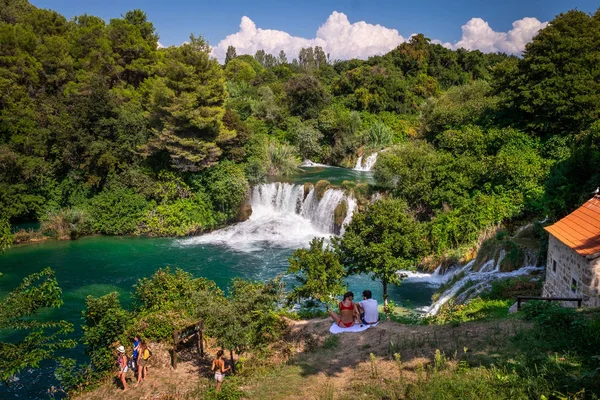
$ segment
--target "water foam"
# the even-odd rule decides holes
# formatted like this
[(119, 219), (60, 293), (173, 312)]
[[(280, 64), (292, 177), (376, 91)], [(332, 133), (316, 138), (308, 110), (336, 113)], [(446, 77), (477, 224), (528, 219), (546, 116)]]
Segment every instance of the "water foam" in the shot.
[(304, 186), (278, 182), (257, 186), (253, 188), (250, 200), (252, 214), (248, 220), (208, 234), (180, 241), (182, 245), (195, 245), (208, 243), (226, 246), (238, 251), (248, 252), (261, 250), (267, 247), (296, 248), (306, 246), (314, 236), (328, 238), (335, 234), (334, 211), (340, 202), (346, 201), (348, 205), (346, 215), (342, 226), (350, 221), (353, 213), (356, 208), (356, 202), (352, 196), (346, 196), (341, 189), (328, 189), (319, 200), (313, 187), (304, 198)]

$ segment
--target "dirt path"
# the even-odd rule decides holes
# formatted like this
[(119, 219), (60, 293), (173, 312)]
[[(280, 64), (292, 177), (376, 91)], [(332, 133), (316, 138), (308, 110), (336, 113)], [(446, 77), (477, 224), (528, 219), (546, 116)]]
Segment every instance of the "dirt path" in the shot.
[[(334, 336), (329, 333), (330, 319), (291, 322), (289, 340), (295, 352), (286, 362), (272, 368), (272, 372), (250, 381), (243, 389), (250, 399), (285, 399), (351, 398), (356, 387), (365, 384), (373, 384), (373, 376), (382, 379), (398, 376), (398, 360), (402, 363), (405, 379), (413, 379), (424, 366), (433, 361), (437, 349), (449, 359), (490, 358), (502, 350), (507, 340), (524, 326), (523, 321), (513, 320), (467, 323), (456, 326), (426, 326), (404, 325), (387, 321), (360, 333), (344, 333)], [(133, 399), (183, 399), (212, 383), (209, 370), (212, 352), (202, 360), (192, 351), (185, 351), (179, 354), (183, 359), (176, 370), (171, 368), (168, 347), (155, 345), (150, 363), (148, 380), (136, 387), (133, 375), (127, 391), (123, 392), (114, 380), (106, 382), (96, 391), (77, 397), (82, 400)]]

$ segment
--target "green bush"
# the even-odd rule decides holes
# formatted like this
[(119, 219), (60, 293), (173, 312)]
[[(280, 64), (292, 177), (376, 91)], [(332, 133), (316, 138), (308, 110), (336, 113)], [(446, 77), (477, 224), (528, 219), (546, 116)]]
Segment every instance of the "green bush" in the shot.
[(140, 220), (138, 232), (144, 234), (151, 236), (184, 236), (203, 232), (213, 228), (218, 224), (217, 217), (209, 205), (204, 202), (202, 198), (194, 198), (180, 199), (171, 204), (163, 204), (150, 211)]
[(183, 328), (198, 322), (198, 318), (193, 318), (190, 314), (182, 310), (177, 306), (173, 305), (168, 309), (162, 308), (158, 310), (146, 311), (141, 312), (136, 315), (134, 320), (125, 333), (127, 337), (132, 337), (138, 335), (145, 339), (159, 342), (160, 341), (172, 340), (173, 331)]
[(504, 318), (508, 316), (508, 311), (513, 302), (510, 300), (487, 300), (477, 297), (465, 304), (455, 305), (449, 304), (441, 309), (435, 316), (426, 318), (426, 322), (439, 324), (452, 323), (459, 323), (471, 321)]
[(135, 291), (136, 309), (141, 311), (148, 310), (167, 309), (174, 304), (179, 304), (186, 303), (191, 297), (194, 294), (201, 291), (212, 291), (221, 293), (214, 282), (203, 278), (194, 278), (192, 274), (184, 271), (178, 268), (173, 273), (169, 267), (157, 271), (149, 278), (142, 278), (134, 286)]
[(40, 230), (45, 234), (60, 240), (69, 239), (75, 239), (87, 233), (87, 225), (88, 215), (85, 210), (75, 209), (64, 209), (62, 210), (49, 212), (41, 223)]
[(486, 299), (495, 300), (511, 300), (516, 301), (517, 296), (540, 296), (542, 291), (543, 281), (540, 279), (533, 279), (530, 277), (516, 277), (518, 278), (503, 279), (499, 279), (492, 282), (490, 290), (482, 296)]
[(577, 313), (575, 309), (571, 308), (566, 308), (555, 302), (539, 301), (528, 301), (522, 308), (522, 315), (525, 320), (531, 320), (537, 323), (543, 331), (545, 333), (551, 335), (558, 332), (563, 332), (571, 327), (571, 324), (575, 321)]
[(88, 210), (90, 217), (90, 226), (92, 231), (109, 235), (122, 235), (134, 233), (145, 212), (150, 205), (143, 196), (136, 194), (133, 190), (121, 188), (116, 189), (106, 189), (90, 200), (88, 204)]
[(228, 220), (233, 219), (236, 215), (249, 190), (249, 185), (246, 179), (244, 169), (241, 165), (228, 161), (223, 161), (209, 170), (206, 175), (205, 182), (206, 191), (211, 200), (215, 210), (224, 214)]

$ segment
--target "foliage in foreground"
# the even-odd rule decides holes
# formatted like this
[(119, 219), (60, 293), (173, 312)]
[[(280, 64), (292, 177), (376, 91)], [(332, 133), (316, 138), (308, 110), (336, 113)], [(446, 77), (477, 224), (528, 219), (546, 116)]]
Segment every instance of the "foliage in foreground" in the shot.
[(296, 300), (300, 298), (314, 299), (326, 305), (328, 311), (336, 296), (341, 295), (345, 289), (343, 278), (345, 274), (345, 270), (334, 251), (324, 246), (324, 238), (313, 238), (310, 243), (309, 249), (301, 248), (294, 251), (293, 255), (289, 259), (290, 266), (287, 272), (295, 274), (298, 285), (291, 290), (288, 296), (290, 300)]
[(279, 281), (255, 282), (233, 279), (227, 297), (212, 281), (202, 278), (195, 278), (189, 273), (179, 269), (172, 271), (169, 267), (159, 270), (149, 278), (140, 279), (134, 287), (135, 304), (131, 312), (121, 307), (118, 293), (114, 292), (98, 298), (88, 296), (83, 314), (84, 321), (82, 341), (90, 358), (90, 364), (78, 365), (71, 359), (63, 359), (56, 374), (67, 392), (93, 388), (100, 380), (113, 372), (115, 363), (115, 348), (120, 344), (125, 346), (129, 355), (132, 350), (130, 346), (135, 335), (139, 335), (146, 340), (158, 342), (171, 342), (173, 330), (181, 329), (204, 319), (205, 334), (216, 339), (219, 345), (238, 354), (251, 350), (261, 349), (278, 340), (285, 326), (277, 310), (281, 295)]
[(14, 339), (6, 342), (0, 342), (0, 379), (4, 384), (9, 383), (13, 376), (28, 367), (39, 367), (41, 361), (55, 358), (54, 354), (58, 350), (71, 348), (75, 346), (75, 341), (63, 338), (73, 331), (73, 325), (65, 321), (40, 321), (35, 316), (44, 308), (59, 308), (63, 303), (61, 296), (62, 292), (52, 270), (47, 268), (40, 272), (27, 276), (20, 285), (9, 293), (0, 304), (0, 329), (9, 329), (13, 331)]

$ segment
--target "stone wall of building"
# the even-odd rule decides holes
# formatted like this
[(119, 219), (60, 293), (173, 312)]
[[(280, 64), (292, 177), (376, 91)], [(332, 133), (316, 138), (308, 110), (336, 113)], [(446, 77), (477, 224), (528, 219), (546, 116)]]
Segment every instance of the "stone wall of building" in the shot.
[[(544, 284), (543, 296), (552, 297), (583, 297), (583, 306), (590, 307), (600, 307), (600, 258), (589, 260), (580, 255), (568, 246), (564, 244), (552, 235), (549, 235), (549, 241), (548, 256), (546, 268), (546, 280)], [(565, 305), (572, 306), (577, 306), (576, 302), (565, 302)]]

